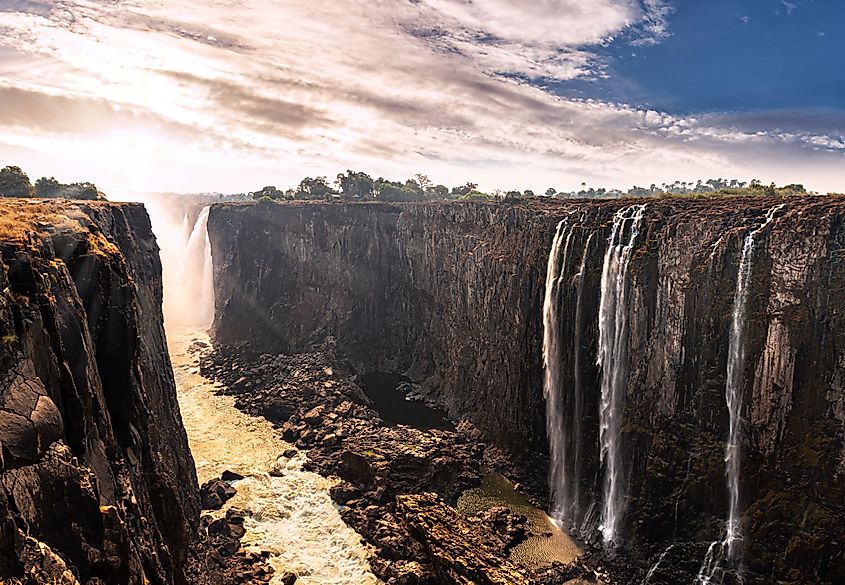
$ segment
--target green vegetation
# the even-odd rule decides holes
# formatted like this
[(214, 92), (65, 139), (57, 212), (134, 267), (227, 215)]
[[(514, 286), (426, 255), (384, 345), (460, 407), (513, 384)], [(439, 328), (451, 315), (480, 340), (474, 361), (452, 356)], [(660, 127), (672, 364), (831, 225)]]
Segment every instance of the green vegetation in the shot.
[(727, 180), (721, 178), (695, 182), (677, 181), (673, 183), (653, 184), (648, 187), (635, 186), (626, 191), (616, 189), (594, 188), (586, 189), (586, 185), (582, 184), (582, 190), (565, 193), (559, 192), (556, 197), (573, 198), (609, 198), (632, 197), (703, 197), (748, 196), (781, 196), (804, 195), (809, 194), (802, 184), (794, 184), (778, 187), (773, 183), (767, 185), (756, 179), (749, 182), (743, 182), (736, 179)]
[(7, 349), (11, 349), (13, 347), (17, 344), (18, 340), (17, 336), (13, 334), (4, 335), (0, 341), (2, 341), (2, 345), (4, 345)]
[(43, 177), (37, 180), (33, 187), (28, 176), (19, 166), (8, 166), (0, 170), (0, 197), (19, 198), (56, 198), (86, 200), (100, 200), (105, 199), (105, 195), (91, 182), (80, 182), (68, 184), (62, 184), (53, 177), (49, 178)]
[(416, 201), (455, 200), (485, 200), (497, 197), (477, 190), (477, 184), (469, 182), (464, 185), (450, 189), (442, 184), (436, 184), (423, 174), (418, 174), (405, 181), (394, 181), (381, 177), (374, 179), (366, 173), (349, 170), (338, 175), (332, 185), (326, 177), (305, 177), (297, 187), (282, 191), (274, 186), (269, 186), (249, 194), (253, 199), (260, 200), (264, 198), (292, 200), (339, 200), (362, 201), (371, 200), (401, 202)]
[(528, 199), (537, 197), (554, 198), (602, 199), (630, 197), (703, 197), (758, 196), (781, 197), (809, 194), (802, 184), (790, 184), (778, 188), (774, 183), (765, 184), (758, 180), (745, 182), (734, 179), (712, 179), (694, 182), (678, 181), (645, 187), (635, 186), (627, 190), (589, 187), (583, 182), (580, 190), (564, 191), (551, 187), (545, 190), (543, 195), (536, 195), (533, 190), (496, 190), (491, 193), (480, 191), (476, 183), (470, 182), (451, 189), (441, 184), (436, 184), (424, 174), (418, 174), (404, 181), (394, 181), (381, 177), (374, 179), (366, 173), (349, 170), (338, 174), (333, 184), (325, 177), (305, 177), (297, 187), (283, 191), (271, 185), (249, 195), (256, 200), (313, 200), (382, 201), (397, 202), (457, 200), (470, 201), (484, 201)]
[(20, 167), (12, 166), (8, 166), (0, 170), (0, 196), (7, 197), (31, 197), (33, 194), (33, 189), (28, 176), (24, 173)]

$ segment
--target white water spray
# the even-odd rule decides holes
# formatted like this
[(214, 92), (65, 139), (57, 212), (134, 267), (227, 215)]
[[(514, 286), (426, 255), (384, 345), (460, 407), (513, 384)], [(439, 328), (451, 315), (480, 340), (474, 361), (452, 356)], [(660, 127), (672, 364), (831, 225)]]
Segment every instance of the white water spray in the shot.
[(297, 584), (308, 585), (375, 585), (381, 582), (370, 572), (368, 561), (371, 553), (354, 530), (346, 525), (330, 496), (330, 490), (337, 480), (328, 479), (302, 469), (307, 457), (300, 451), (290, 458), (279, 455), (292, 446), (284, 442), (278, 431), (266, 419), (250, 416), (236, 409), (234, 397), (217, 394), (218, 386), (202, 376), (198, 366), (198, 356), (190, 352), (189, 347), (196, 341), (212, 344), (207, 334), (196, 328), (171, 328), (168, 333), (169, 347), (173, 362), (180, 408), (200, 483), (219, 477), (224, 470), (231, 470), (246, 477), (236, 483), (237, 494), (215, 516), (224, 515), (227, 508), (236, 507), (251, 511), (243, 524), (247, 531), (241, 544), (250, 551), (269, 551), (271, 564), (276, 570), (270, 585), (281, 585), (284, 571), (293, 571), (298, 575)]
[(572, 510), (571, 488), (567, 475), (567, 454), (566, 443), (567, 439), (562, 402), (561, 373), (561, 347), (559, 315), (559, 294), (561, 274), (565, 269), (571, 242), (572, 230), (569, 217), (558, 224), (548, 259), (545, 294), (543, 310), (544, 335), (543, 348), (544, 372), (544, 396), (546, 403), (546, 425), (549, 442), (550, 462), (549, 482), (553, 506), (552, 515), (559, 520), (570, 517)]
[(597, 362), (602, 371), (600, 421), (600, 458), (605, 467), (603, 490), (603, 507), (600, 529), (605, 543), (617, 542), (621, 522), (624, 512), (621, 436), (628, 368), (629, 298), (629, 267), (636, 239), (639, 234), (646, 205), (636, 205), (619, 210), (614, 217), (612, 230), (604, 260), (601, 287), (601, 295), (599, 313), (599, 344)]
[(649, 570), (646, 575), (642, 585), (649, 585), (652, 579), (663, 562), (668, 554), (676, 545), (671, 543), (662, 553), (659, 557), (656, 562)]
[(776, 213), (786, 206), (782, 204), (769, 210), (763, 224), (748, 233), (745, 239), (739, 265), (737, 286), (734, 300), (727, 369), (726, 398), (730, 418), (728, 439), (725, 456), (727, 478), (730, 495), (729, 517), (726, 536), (727, 553), (730, 558), (735, 558), (737, 540), (741, 538), (739, 527), (739, 487), (740, 463), (739, 442), (741, 431), (741, 410), (743, 398), (744, 368), (746, 349), (748, 287), (751, 276), (755, 237), (772, 222)]
[[(573, 360), (574, 366), (573, 379), (574, 383), (573, 446), (572, 484), (573, 488), (573, 516), (582, 516), (575, 518), (576, 523), (585, 521), (585, 517), (581, 512), (582, 508), (580, 487), (581, 483), (582, 457), (583, 446), (582, 437), (582, 422), (584, 415), (584, 392), (582, 368), (582, 334), (585, 324), (584, 306), (583, 299), (586, 264), (595, 233), (589, 235), (583, 249), (579, 271), (573, 279), (577, 284), (575, 316), (573, 343)], [(577, 527), (581, 531), (586, 530), (586, 525), (581, 525)]]
[(726, 473), (729, 496), (729, 511), (724, 540), (711, 543), (709, 547), (695, 583), (703, 585), (709, 584), (718, 573), (721, 562), (725, 556), (738, 566), (739, 544), (742, 538), (739, 522), (740, 518), (739, 502), (740, 496), (740, 458), (739, 443), (742, 432), (741, 414), (745, 384), (744, 367), (746, 355), (747, 311), (749, 284), (752, 275), (754, 248), (757, 236), (773, 221), (776, 214), (785, 207), (785, 203), (770, 209), (761, 225), (746, 234), (738, 268), (737, 285), (734, 297), (729, 343), (725, 397), (729, 415), (729, 431), (725, 453)]
[(171, 325), (185, 326), (208, 327), (212, 324), (214, 316), (214, 291), (211, 246), (207, 228), (210, 207), (206, 206), (201, 211), (195, 224), (184, 244), (179, 262), (178, 284), (176, 290), (171, 290), (166, 307), (166, 318)]

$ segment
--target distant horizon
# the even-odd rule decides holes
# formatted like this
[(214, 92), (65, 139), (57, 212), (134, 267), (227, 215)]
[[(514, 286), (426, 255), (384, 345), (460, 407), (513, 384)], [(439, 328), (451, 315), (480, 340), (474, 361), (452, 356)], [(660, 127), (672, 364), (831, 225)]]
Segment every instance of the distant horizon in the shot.
[(0, 162), (20, 166), (33, 178), (54, 176), (63, 182), (92, 181), (108, 194), (171, 192), (239, 192), (273, 184), (286, 189), (306, 176), (329, 176), (350, 168), (396, 180), (423, 173), (445, 186), (474, 181), (482, 189), (576, 190), (583, 184), (610, 189), (723, 176), (803, 185), (819, 193), (845, 191), (845, 73), (836, 56), (845, 53), (845, 39), (833, 25), (845, 21), (845, 5), (831, 0), (738, 0), (734, 2), (682, 3), (677, 0), (551, 0), (517, 5), (506, 0), (441, 0), (357, 2), (353, 0), (263, 0), (246, 4), (171, 0), (97, 3), (80, 0), (4, 0), (0, 10)]

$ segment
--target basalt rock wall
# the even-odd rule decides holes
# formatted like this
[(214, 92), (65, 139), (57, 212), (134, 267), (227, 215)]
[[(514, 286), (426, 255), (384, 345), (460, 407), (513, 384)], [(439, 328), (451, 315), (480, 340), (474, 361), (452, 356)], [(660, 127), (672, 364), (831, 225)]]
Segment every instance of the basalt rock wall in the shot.
[(144, 207), (130, 204), (22, 203), (8, 215), (21, 220), (0, 238), (2, 265), (0, 272), (0, 406), (0, 579), (26, 576), (29, 582), (70, 583), (185, 583), (188, 551), (195, 538), (199, 513), (195, 469), (179, 414), (172, 371), (165, 343), (161, 310), (161, 270), (156, 243)]
[(530, 442), (538, 449), (545, 449), (544, 404), (536, 384), (542, 373), (537, 357), (542, 330), (535, 316), (541, 309), (543, 286), (541, 276), (551, 219), (539, 214), (486, 205), (275, 204), (253, 205), (214, 205), (208, 222), (215, 267), (216, 319), (214, 328), (218, 339), (225, 342), (256, 342), (265, 348), (295, 353), (331, 339), (360, 372), (400, 372), (426, 385), (453, 416), (475, 421), (504, 443)]
[(750, 275), (740, 429), (742, 546), (748, 574), (795, 582), (838, 582), (844, 578), (845, 498), (845, 202), (838, 198), (810, 197), (785, 200), (745, 199), (419, 204), (254, 204), (213, 206), (209, 222), (217, 296), (216, 336), (225, 343), (251, 343), (267, 350), (294, 352), (332, 341), (359, 371), (401, 371), (424, 386), (454, 417), (472, 420), (491, 440), (515, 453), (547, 450), (542, 356), (543, 328), (542, 311), (548, 255), (557, 224), (566, 218), (572, 225), (571, 249), (561, 268), (558, 326), (570, 346), (561, 358), (564, 425), (548, 432), (562, 434), (571, 452), (569, 476), (579, 484), (575, 528), (590, 539), (599, 525), (605, 469), (598, 440), (602, 369), (596, 365), (604, 262), (615, 214), (628, 206), (645, 204), (641, 229), (633, 244), (625, 305), (618, 310), (630, 324), (625, 338), (620, 477), (624, 504), (623, 545), (645, 559), (675, 542), (684, 555), (672, 570), (695, 573), (708, 543), (720, 538), (729, 507), (724, 458), (729, 419), (725, 393), (730, 332), (740, 256), (747, 233), (763, 224), (768, 211), (781, 204), (771, 223), (756, 236)]

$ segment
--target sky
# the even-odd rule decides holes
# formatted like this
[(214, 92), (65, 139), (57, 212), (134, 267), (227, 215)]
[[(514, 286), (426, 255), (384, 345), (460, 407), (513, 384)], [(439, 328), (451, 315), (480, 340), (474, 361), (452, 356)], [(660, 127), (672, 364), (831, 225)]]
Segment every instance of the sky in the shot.
[(841, 0), (337, 0), (100, 0), (0, 0), (0, 165), (18, 164), (33, 177), (54, 176), (64, 182), (91, 180), (111, 195), (156, 191), (197, 192), (247, 192), (269, 185), (292, 187), (304, 176), (329, 176), (351, 169), (400, 180), (421, 172), (448, 186), (473, 181), (484, 189), (614, 187), (723, 177), (803, 184), (819, 192), (845, 191), (845, 7)]

